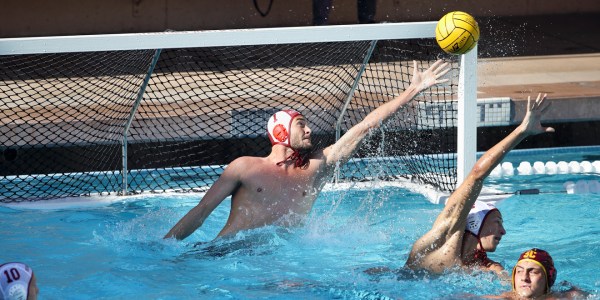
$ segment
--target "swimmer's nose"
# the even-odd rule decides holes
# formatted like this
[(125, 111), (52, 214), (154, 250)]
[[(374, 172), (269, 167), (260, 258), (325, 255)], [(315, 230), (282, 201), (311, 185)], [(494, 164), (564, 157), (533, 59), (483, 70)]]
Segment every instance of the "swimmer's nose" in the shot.
[(530, 277), (529, 272), (525, 272), (523, 278), (522, 276), (522, 280), (520, 281), (530, 282)]

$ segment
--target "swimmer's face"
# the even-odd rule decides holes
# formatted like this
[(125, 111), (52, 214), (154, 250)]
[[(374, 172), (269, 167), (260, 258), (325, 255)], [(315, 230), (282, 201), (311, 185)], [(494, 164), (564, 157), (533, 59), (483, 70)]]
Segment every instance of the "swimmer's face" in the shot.
[(494, 252), (501, 240), (502, 236), (506, 234), (506, 232), (503, 226), (503, 221), (501, 213), (498, 210), (494, 210), (489, 213), (484, 222), (480, 231), (480, 237), (482, 245), (486, 251), (490, 252)]
[(28, 290), (28, 295), (27, 300), (37, 300), (38, 292), (39, 294), (39, 289), (37, 285), (37, 281), (34, 273), (31, 279)]
[(290, 144), (292, 148), (299, 150), (308, 150), (312, 148), (311, 137), (311, 130), (308, 125), (307, 121), (304, 117), (300, 115), (293, 119), (292, 123), (290, 127)]
[(520, 296), (526, 298), (535, 298), (544, 295), (546, 291), (546, 277), (543, 268), (538, 264), (532, 261), (526, 260), (520, 260), (514, 270), (514, 284), (515, 292)]

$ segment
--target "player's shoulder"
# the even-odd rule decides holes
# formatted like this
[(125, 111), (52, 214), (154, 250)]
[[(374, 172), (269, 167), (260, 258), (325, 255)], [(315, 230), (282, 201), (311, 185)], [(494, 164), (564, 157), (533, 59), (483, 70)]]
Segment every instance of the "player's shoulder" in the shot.
[(266, 163), (266, 158), (249, 156), (242, 156), (235, 159), (228, 164), (224, 169), (224, 173), (232, 174), (236, 174), (240, 175), (252, 173), (251, 170), (257, 171), (264, 167)]
[(248, 156), (242, 156), (235, 159), (231, 162), (230, 161), (229, 167), (242, 167), (246, 166), (251, 165), (261, 164), (266, 162), (266, 158), (262, 157)]

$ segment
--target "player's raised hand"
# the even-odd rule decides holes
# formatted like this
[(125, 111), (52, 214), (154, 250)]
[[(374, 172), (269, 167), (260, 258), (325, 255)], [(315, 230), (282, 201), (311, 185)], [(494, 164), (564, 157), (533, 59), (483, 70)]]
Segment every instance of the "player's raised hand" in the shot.
[(523, 128), (524, 132), (530, 135), (538, 134), (546, 132), (555, 132), (554, 128), (550, 127), (543, 127), (541, 124), (541, 117), (543, 113), (547, 110), (551, 103), (546, 101), (547, 94), (538, 93), (536, 100), (532, 101), (530, 96), (528, 96), (527, 111), (525, 116), (520, 126)]
[(413, 61), (413, 74), (411, 84), (419, 92), (431, 87), (431, 86), (449, 81), (449, 79), (439, 79), (442, 77), (451, 69), (448, 67), (448, 63), (440, 59), (434, 63), (425, 71), (421, 72), (418, 67), (417, 60)]

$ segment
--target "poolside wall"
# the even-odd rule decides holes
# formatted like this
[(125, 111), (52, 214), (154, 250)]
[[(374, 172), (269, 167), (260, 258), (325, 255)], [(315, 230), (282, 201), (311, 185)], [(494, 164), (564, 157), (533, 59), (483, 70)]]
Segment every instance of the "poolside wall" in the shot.
[[(7, 0), (2, 2), (0, 13), (0, 37), (9, 37), (142, 32), (156, 32), (168, 29), (177, 30), (190, 30), (303, 26), (312, 24), (312, 1), (251, 0), (226, 0), (222, 1), (202, 0), (98, 0), (77, 1), (73, 0), (33, 0), (27, 1)], [(567, 1), (559, 0), (514, 0), (510, 1), (478, 0), (429, 1), (415, 0), (376, 0), (375, 22), (429, 21), (438, 19), (446, 12), (456, 10), (466, 11), (478, 17), (527, 16), (600, 12), (600, 0), (590, 0)], [(357, 23), (357, 0), (332, 0), (333, 7), (329, 16), (329, 24), (346, 24)], [(264, 17), (260, 14), (266, 12), (271, 3), (271, 9)]]
[[(554, 127), (556, 133), (546, 133), (529, 138), (520, 143), (516, 149), (544, 148), (561, 147), (588, 146), (598, 145), (598, 136), (600, 136), (600, 121), (586, 121), (584, 122), (576, 122), (544, 123), (544, 126)], [(512, 131), (516, 127), (512, 126), (500, 126), (496, 127), (478, 127), (477, 132), (477, 151), (485, 151), (489, 149)]]

